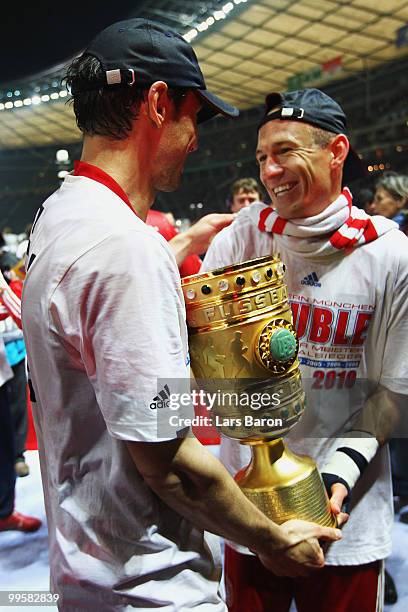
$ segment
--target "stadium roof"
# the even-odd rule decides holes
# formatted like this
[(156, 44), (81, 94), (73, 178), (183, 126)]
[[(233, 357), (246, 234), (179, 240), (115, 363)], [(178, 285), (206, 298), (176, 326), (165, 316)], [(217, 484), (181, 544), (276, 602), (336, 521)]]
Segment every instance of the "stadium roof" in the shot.
[[(266, 92), (277, 90), (295, 89), (310, 86), (322, 86), (350, 76), (362, 80), (373, 67), (383, 65), (386, 71), (388, 62), (408, 55), (408, 0), (389, 0), (376, 8), (370, 0), (207, 0), (186, 2), (179, 0), (147, 0), (129, 14), (118, 15), (118, 19), (130, 16), (145, 16), (167, 23), (191, 40), (201, 64), (208, 88), (243, 110), (262, 103)], [(80, 140), (81, 136), (76, 126), (71, 106), (66, 104), (68, 94), (60, 85), (62, 66), (55, 66), (39, 74), (0, 85), (0, 150), (38, 146), (67, 144)]]

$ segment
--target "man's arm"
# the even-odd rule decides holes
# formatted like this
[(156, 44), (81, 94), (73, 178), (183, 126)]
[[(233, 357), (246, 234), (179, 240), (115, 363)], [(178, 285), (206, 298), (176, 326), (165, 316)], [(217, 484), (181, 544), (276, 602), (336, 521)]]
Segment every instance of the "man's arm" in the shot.
[(353, 424), (352, 429), (339, 444), (338, 448), (328, 462), (322, 469), (322, 475), (329, 493), (331, 493), (330, 503), (334, 514), (339, 515), (343, 503), (350, 497), (353, 488), (365, 469), (376, 454), (379, 447), (385, 444), (392, 436), (403, 414), (403, 408), (407, 400), (406, 396), (394, 392), (380, 385), (377, 390), (368, 398)]
[[(406, 410), (408, 390), (408, 362), (406, 358), (406, 344), (408, 336), (408, 302), (407, 298), (408, 276), (408, 242), (401, 232), (395, 232), (389, 245), (390, 259), (386, 269), (386, 284), (384, 292), (384, 303), (377, 305), (381, 313), (381, 325), (386, 327), (386, 338), (383, 354), (380, 347), (381, 360), (381, 375), (378, 387), (367, 399), (352, 425), (352, 429), (336, 451), (322, 471), (328, 490), (333, 492), (331, 503), (334, 513), (340, 508), (344, 500), (349, 497), (353, 487), (365, 468), (375, 455), (379, 447), (384, 444), (394, 435), (402, 437), (408, 433)], [(339, 484), (333, 484), (340, 478), (343, 482)]]
[(369, 397), (353, 425), (354, 430), (365, 432), (370, 436), (376, 439), (379, 446), (384, 445), (393, 435), (402, 415), (402, 410), (407, 401), (407, 397), (396, 393), (380, 385), (376, 391)]
[(312, 569), (316, 569), (324, 566), (324, 558), (318, 540), (338, 540), (341, 536), (339, 530), (333, 529), (302, 521), (289, 521), (281, 526), (275, 524), (247, 499), (222, 464), (193, 438), (184, 438), (160, 443), (148, 443), (130, 442), (126, 443), (137, 468), (147, 483), (162, 500), (197, 527), (214, 533), (248, 547), (259, 556), (266, 567), (278, 575), (296, 576), (305, 575)]
[[(250, 545), (273, 571), (301, 576), (308, 568), (319, 567), (325, 562), (316, 538), (339, 539), (336, 531), (303, 522), (289, 522), (283, 527), (275, 526), (246, 499), (226, 470), (196, 440), (178, 439), (174, 429), (162, 440), (158, 412), (150, 407), (158, 391), (158, 380), (168, 380), (170, 396), (177, 388), (177, 381), (188, 380), (183, 313), (178, 273), (173, 256), (157, 237), (138, 229), (108, 237), (89, 251), (68, 272), (53, 295), (52, 312), (55, 331), (63, 336), (65, 329), (77, 329), (69, 338), (74, 359), (78, 353), (94, 388), (100, 410), (110, 434), (127, 444), (139, 472), (157, 495), (193, 524)], [(67, 294), (74, 304), (80, 304), (81, 320), (77, 315), (77, 310), (65, 308)], [(161, 417), (167, 419), (167, 412)]]
[(231, 224), (235, 217), (233, 214), (223, 214), (214, 213), (205, 216), (192, 226), (185, 232), (178, 234), (168, 242), (175, 255), (177, 264), (179, 267), (187, 255), (195, 254), (199, 255), (206, 252), (214, 236), (225, 227)]

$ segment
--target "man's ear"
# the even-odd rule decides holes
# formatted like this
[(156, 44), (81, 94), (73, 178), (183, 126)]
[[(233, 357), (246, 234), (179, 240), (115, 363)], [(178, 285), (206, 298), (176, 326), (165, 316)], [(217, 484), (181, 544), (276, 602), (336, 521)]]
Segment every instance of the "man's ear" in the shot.
[(343, 134), (338, 134), (332, 141), (330, 145), (331, 155), (332, 159), (330, 164), (332, 169), (337, 170), (342, 168), (349, 151), (350, 145), (347, 137)]
[(169, 109), (168, 85), (162, 81), (158, 81), (153, 83), (149, 89), (147, 96), (147, 102), (146, 107), (147, 115), (157, 128), (161, 128), (164, 122), (167, 113)]

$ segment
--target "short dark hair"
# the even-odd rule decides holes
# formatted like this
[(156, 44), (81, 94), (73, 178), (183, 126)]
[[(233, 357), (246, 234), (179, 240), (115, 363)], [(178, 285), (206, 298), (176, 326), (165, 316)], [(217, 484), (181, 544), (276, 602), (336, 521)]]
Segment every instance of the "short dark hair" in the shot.
[[(117, 140), (125, 139), (131, 131), (133, 122), (138, 116), (140, 105), (148, 90), (131, 86), (106, 86), (101, 85), (104, 74), (100, 61), (94, 56), (85, 53), (73, 60), (67, 68), (63, 81), (71, 91), (69, 102), (73, 104), (74, 111), (78, 127), (84, 134), (105, 136)], [(169, 88), (169, 95), (175, 101), (176, 112), (180, 107), (183, 99), (189, 90), (184, 88)]]
[(262, 189), (258, 183), (254, 178), (243, 178), (236, 181), (232, 184), (230, 194), (231, 192), (231, 199), (241, 191), (241, 190), (247, 193), (251, 191), (256, 191), (262, 199), (263, 195)]
[(336, 135), (335, 133), (313, 125), (309, 123), (310, 129), (310, 133), (312, 138), (313, 144), (321, 148), (325, 148), (331, 143), (333, 139)]

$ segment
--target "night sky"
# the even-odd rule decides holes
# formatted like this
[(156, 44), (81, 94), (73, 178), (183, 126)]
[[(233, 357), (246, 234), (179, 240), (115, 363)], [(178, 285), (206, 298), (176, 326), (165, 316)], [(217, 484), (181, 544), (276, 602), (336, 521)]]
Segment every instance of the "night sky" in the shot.
[(15, 0), (7, 0), (2, 3), (0, 36), (0, 84), (20, 79), (43, 71), (65, 62), (87, 45), (96, 33), (111, 23), (134, 16), (134, 11), (143, 5), (143, 0), (111, 0), (63, 2), (57, 0), (53, 2), (43, 1), (19, 2)]

